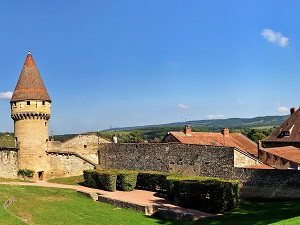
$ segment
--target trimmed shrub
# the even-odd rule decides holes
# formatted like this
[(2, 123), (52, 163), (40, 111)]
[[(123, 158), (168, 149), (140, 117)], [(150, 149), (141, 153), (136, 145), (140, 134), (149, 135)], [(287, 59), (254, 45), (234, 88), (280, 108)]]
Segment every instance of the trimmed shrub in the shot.
[(97, 173), (99, 181), (99, 188), (103, 190), (112, 191), (116, 191), (116, 185), (117, 177), (117, 173), (113, 171), (105, 170), (97, 171)]
[(147, 190), (152, 191), (160, 191), (162, 192), (167, 191), (167, 187), (168, 183), (167, 181), (167, 177), (172, 175), (175, 176), (179, 176), (179, 174), (163, 172), (151, 171), (140, 171), (137, 177), (137, 181), (136, 188), (139, 189)]
[(123, 170), (119, 171), (118, 170), (117, 181), (117, 190), (126, 191), (130, 191), (134, 190), (135, 186), (136, 186), (137, 180), (138, 172), (134, 171)]
[(84, 185), (90, 187), (95, 188), (99, 188), (100, 186), (99, 179), (97, 174), (97, 170), (84, 170), (83, 173), (84, 178), (85, 182), (84, 180)]
[(239, 185), (237, 181), (228, 181), (216, 178), (192, 177), (169, 177), (168, 180), (168, 197), (174, 201), (174, 204), (179, 205), (185, 207), (194, 208), (205, 212), (214, 213), (222, 213), (233, 209), (237, 207), (239, 194)]

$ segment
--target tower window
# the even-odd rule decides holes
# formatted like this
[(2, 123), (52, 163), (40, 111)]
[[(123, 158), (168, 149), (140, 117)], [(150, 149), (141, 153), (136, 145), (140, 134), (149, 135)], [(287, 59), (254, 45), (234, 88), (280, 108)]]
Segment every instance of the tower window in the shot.
[(47, 122), (45, 122), (45, 128), (47, 126)]
[(42, 101), (42, 105), (45, 105), (45, 101)]
[(30, 101), (27, 101), (27, 105), (30, 105)]

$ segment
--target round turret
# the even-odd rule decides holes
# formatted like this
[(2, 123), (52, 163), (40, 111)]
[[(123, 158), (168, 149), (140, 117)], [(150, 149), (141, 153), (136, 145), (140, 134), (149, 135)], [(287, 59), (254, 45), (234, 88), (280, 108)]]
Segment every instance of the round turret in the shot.
[(27, 56), (17, 84), (10, 102), (11, 104), (11, 117), (14, 121), (14, 129), (16, 145), (19, 149), (19, 169), (27, 169), (34, 170), (35, 174), (34, 178), (42, 180), (45, 172), (48, 168), (48, 165), (46, 157), (47, 143), (49, 138), (48, 125), (48, 121), (51, 115), (51, 100), (46, 89), (32, 56), (30, 51)]

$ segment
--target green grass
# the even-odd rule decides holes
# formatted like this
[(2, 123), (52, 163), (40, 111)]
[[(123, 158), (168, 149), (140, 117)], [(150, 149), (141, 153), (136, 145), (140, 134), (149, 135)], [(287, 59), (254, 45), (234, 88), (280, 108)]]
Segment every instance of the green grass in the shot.
[(79, 175), (79, 176), (66, 177), (62, 178), (56, 178), (47, 180), (47, 182), (54, 183), (62, 184), (73, 185), (80, 185), (84, 182), (84, 178), (83, 175)]
[[(95, 202), (88, 198), (79, 195), (76, 191), (67, 189), (22, 186), (0, 185), (0, 203), (3, 204), (6, 200), (12, 196), (17, 200), (8, 207), (9, 212), (23, 219), (28, 224), (37, 224), (69, 225), (83, 224), (96, 225), (102, 224), (107, 225), (121, 225), (138, 224), (145, 225), (158, 224), (161, 220), (149, 217), (147, 217), (141, 213), (129, 210), (119, 209), (113, 206), (99, 202)], [(0, 211), (0, 224), (14, 224), (24, 224), (6, 212), (1, 206)], [(167, 222), (166, 224), (172, 224)]]
[(300, 224), (300, 200), (268, 200), (250, 199), (242, 201), (237, 209), (224, 215), (187, 222), (179, 221), (162, 220), (157, 218), (147, 217), (141, 213), (129, 210), (121, 209), (99, 202), (95, 202), (88, 198), (79, 195), (76, 191), (67, 189), (48, 188), (31, 186), (22, 186), (0, 185), (0, 224), (11, 225), (15, 225), (24, 224), (4, 210), (2, 206), (5, 201), (13, 195), (17, 200), (8, 207), (9, 212), (25, 220), (27, 224), (52, 224), (57, 225), (62, 224), (66, 225), (71, 224), (88, 224), (92, 225), (96, 224), (115, 225), (132, 225), (136, 224), (141, 225), (161, 224), (168, 225), (195, 225), (199, 224), (210, 225), (263, 225), (267, 224), (288, 225)]
[(1, 178), (0, 176), (0, 182), (33, 182), (35, 181), (31, 181), (22, 179), (17, 179), (5, 178)]

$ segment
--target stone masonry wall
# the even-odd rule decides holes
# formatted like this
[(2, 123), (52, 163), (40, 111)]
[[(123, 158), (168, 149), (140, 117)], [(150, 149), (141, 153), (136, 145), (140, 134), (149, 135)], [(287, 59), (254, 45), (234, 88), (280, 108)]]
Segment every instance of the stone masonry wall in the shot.
[(112, 144), (104, 145), (100, 150), (100, 164), (102, 168), (110, 168), (136, 170), (150, 170), (163, 171), (178, 172), (191, 175), (197, 175), (201, 174), (207, 176), (225, 176), (230, 177), (232, 173), (232, 169), (234, 165), (234, 148), (230, 147), (210, 146), (179, 144), (163, 144)]
[(18, 150), (14, 149), (7, 149), (3, 148), (1, 149), (0, 150), (0, 177), (5, 178), (18, 178), (18, 174), (17, 176), (18, 170)]
[[(100, 164), (102, 168), (109, 168), (137, 170), (173, 171), (191, 175), (195, 175), (217, 177), (221, 177), (227, 179), (239, 180), (241, 184), (241, 197), (283, 198), (300, 198), (300, 171), (292, 170), (249, 169), (234, 167), (234, 157), (236, 150), (228, 147), (206, 146), (179, 144), (112, 144), (103, 146), (100, 151)], [(235, 160), (237, 160), (237, 155), (242, 161), (244, 157), (237, 153)], [(248, 162), (253, 163), (253, 159)]]
[(83, 170), (94, 169), (94, 166), (74, 155), (58, 154), (48, 154), (48, 161), (50, 165), (50, 170), (48, 176), (48, 178), (55, 177), (64, 177), (75, 176), (83, 174)]
[(300, 171), (296, 170), (289, 170), (267, 169), (252, 169), (238, 168), (234, 168), (232, 178), (240, 181), (242, 185), (241, 192), (241, 197), (247, 197), (270, 198), (300, 198)]

